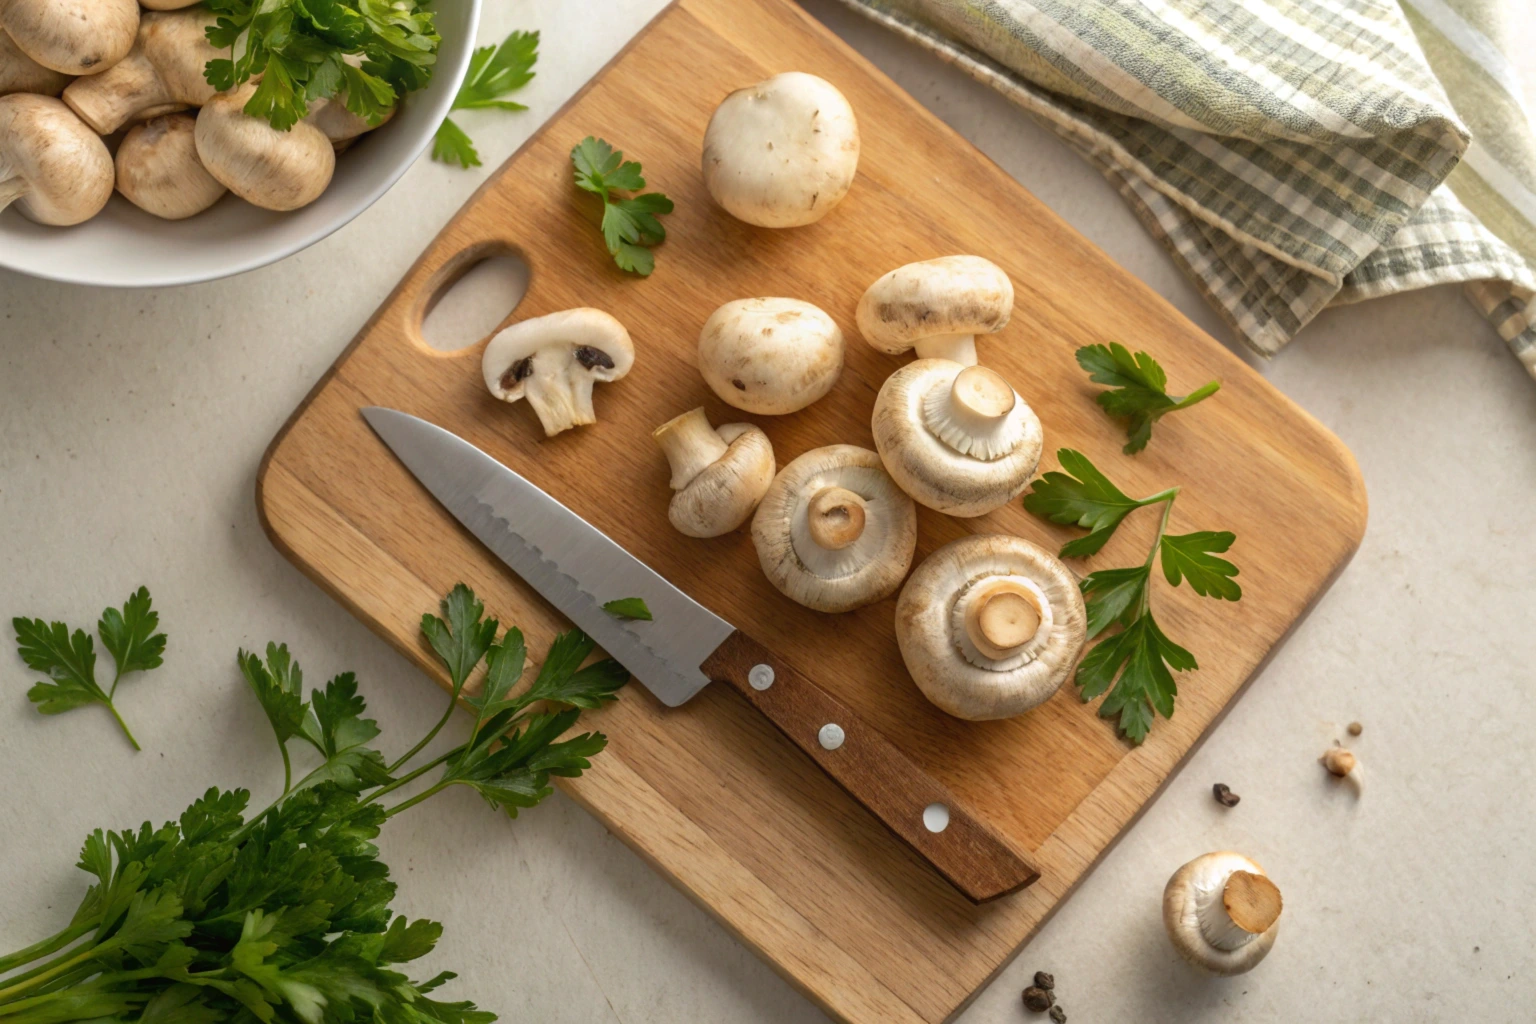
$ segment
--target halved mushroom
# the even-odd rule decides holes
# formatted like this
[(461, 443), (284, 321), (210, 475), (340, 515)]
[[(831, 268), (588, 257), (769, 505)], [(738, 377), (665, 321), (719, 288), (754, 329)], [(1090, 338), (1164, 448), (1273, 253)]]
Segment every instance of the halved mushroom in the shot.
[(1236, 975), (1250, 970), (1266, 956), (1276, 939), (1283, 904), (1280, 891), (1257, 863), (1240, 854), (1228, 851), (1208, 853), (1182, 866), (1169, 880), (1163, 898), (1163, 918), (1170, 938), (1181, 955), (1192, 964), (1220, 975)]
[(810, 450), (786, 465), (769, 487), (752, 521), (752, 535), (763, 572), (773, 585), (793, 601), (822, 612), (843, 612), (876, 602), (897, 591), (910, 566), (916, 543), (916, 510), (912, 502), (885, 472), (876, 453), (853, 445), (834, 445)]
[(656, 428), (652, 435), (666, 454), (672, 470), (671, 486), (675, 493), (669, 505), (669, 520), (678, 531), (691, 537), (708, 538), (724, 535), (740, 527), (752, 514), (774, 478), (775, 462), (771, 444), (762, 430), (749, 424), (725, 424), (718, 428), (711, 427), (702, 406), (685, 413)]
[(22, 214), (41, 224), (68, 226), (88, 220), (103, 208), (111, 195), (114, 177), (112, 157), (102, 139), (57, 98), (17, 92), (0, 98), (0, 211), (14, 202)]
[(854, 181), (860, 150), (859, 127), (847, 99), (826, 80), (801, 72), (788, 72), (732, 93), (721, 102), (710, 121), (704, 140), (702, 167), (706, 185), (717, 202), (735, 217), (750, 224), (773, 228), (801, 226), (818, 221), (843, 199)]
[(67, 75), (95, 75), (117, 64), (132, 48), (140, 19), (138, 0), (10, 0), (0, 4), (0, 29), (11, 36), (16, 46), (42, 66)]
[(795, 299), (770, 297), (734, 300), (721, 306), (706, 320), (699, 338), (699, 368), (706, 382), (725, 403), (754, 414), (773, 415), (795, 412), (820, 399), (831, 389), (843, 367), (845, 346), (842, 332), (830, 316), (816, 306)]
[(191, 114), (178, 113), (155, 118), (131, 128), (121, 142), (115, 157), (117, 190), (136, 206), (156, 216), (170, 220), (184, 219), (206, 210), (225, 194), (226, 190), (203, 166), (197, 155), (194, 135), (196, 120)]
[(895, 619), (898, 645), (911, 676), (928, 699), (947, 713), (966, 720), (992, 720), (1017, 716), (1049, 699), (1070, 674), (1085, 641), (1086, 614), (1081, 593), (1070, 571), (1049, 552), (1021, 538), (1004, 535), (970, 535), (940, 547), (914, 571), (898, 600)]
[(1043, 436), (1040, 420), (1000, 374), (983, 366), (965, 366), (946, 360), (923, 358), (899, 369), (885, 381), (875, 402), (872, 425), (876, 447), (894, 480), (919, 503), (955, 517), (981, 516), (1011, 501), (1029, 484), (1041, 456)]
[(72, 77), (39, 64), (18, 47), (6, 32), (0, 30), (0, 96), (18, 92), (57, 97), (71, 81)]
[(236, 90), (215, 95), (198, 112), (194, 134), (198, 156), (209, 173), (229, 190), (257, 207), (282, 212), (304, 207), (318, 198), (329, 184), (335, 168), (335, 151), (322, 130), (302, 120), (286, 132), (276, 130), (267, 120), (247, 115), (243, 109), (256, 87), (252, 82)]
[(857, 308), (857, 324), (865, 340), (876, 349), (894, 356), (913, 349), (919, 358), (945, 358), (968, 366), (978, 363), (974, 335), (1002, 331), (1011, 317), (1014, 298), (1012, 283), (1000, 267), (978, 256), (958, 255), (909, 264), (885, 274), (866, 290)]
[(111, 134), (132, 120), (207, 104), (217, 92), (204, 76), (204, 65), (223, 54), (209, 43), (204, 31), (215, 23), (215, 14), (205, 8), (166, 13), (146, 13), (140, 22), (133, 48), (122, 60), (100, 74), (77, 80), (63, 91), (63, 99), (88, 124), (102, 135)]
[(518, 322), (498, 333), (487, 346), (481, 361), (485, 382), (493, 395), (512, 404), (526, 397), (550, 438), (572, 427), (597, 422), (592, 401), (593, 383), (614, 381), (627, 375), (634, 361), (634, 348), (628, 332), (617, 319), (600, 310), (581, 307)]

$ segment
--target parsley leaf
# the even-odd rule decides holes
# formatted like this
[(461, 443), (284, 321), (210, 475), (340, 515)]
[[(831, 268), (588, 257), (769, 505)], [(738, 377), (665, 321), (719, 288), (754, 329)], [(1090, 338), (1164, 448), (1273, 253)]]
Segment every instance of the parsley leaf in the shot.
[(1132, 353), (1119, 342), (1108, 345), (1092, 345), (1079, 348), (1076, 353), (1077, 361), (1095, 383), (1110, 385), (1112, 389), (1100, 393), (1095, 400), (1109, 416), (1127, 419), (1127, 442), (1123, 448), (1125, 454), (1134, 454), (1145, 449), (1150, 439), (1153, 424), (1167, 413), (1189, 408), (1220, 390), (1220, 381), (1211, 381), (1187, 396), (1168, 396), (1166, 373), (1147, 352)]
[(484, 620), (484, 605), (465, 584), (459, 583), (441, 603), (442, 618), (428, 614), (422, 617), (422, 630), (434, 650), (447, 666), (455, 695), (461, 692), (467, 679), (495, 640), (499, 624), (494, 620)]
[(1177, 688), (1170, 670), (1189, 671), (1198, 668), (1194, 656), (1163, 635), (1150, 612), (1144, 612), (1121, 632), (1099, 643), (1080, 662), (1076, 676), (1083, 700), (1088, 701), (1110, 690), (1098, 713), (1105, 718), (1118, 717), (1119, 728), (1132, 743), (1140, 744), (1149, 732), (1156, 712), (1172, 718)]
[(1092, 531), (1087, 535), (1069, 542), (1060, 550), (1061, 557), (1087, 557), (1099, 551), (1130, 512), (1138, 508), (1168, 500), (1177, 492), (1177, 488), (1140, 499), (1130, 498), (1103, 475), (1084, 454), (1071, 449), (1060, 449), (1057, 454), (1064, 472), (1047, 472), (1036, 482), (1024, 499), (1024, 507), (1033, 514), (1057, 523), (1078, 525)]
[(1230, 532), (1203, 531), (1184, 535), (1162, 537), (1160, 548), (1162, 569), (1170, 585), (1178, 586), (1183, 576), (1198, 595), (1233, 601), (1241, 599), (1241, 588), (1232, 578), (1240, 572), (1234, 564), (1224, 559), (1215, 557), (1215, 553), (1228, 551), (1236, 537)]
[[(532, 69), (538, 58), (539, 32), (513, 31), (500, 45), (478, 48), (474, 51), (466, 77), (450, 109), (495, 109), (522, 112), (527, 106), (502, 98), (526, 85), (534, 76)], [(434, 138), (432, 158), (447, 163), (456, 163), (466, 169), (481, 165), (480, 157), (469, 137), (451, 117), (445, 119)]]
[(624, 161), (622, 151), (615, 150), (606, 141), (589, 136), (578, 144), (571, 153), (577, 187), (600, 196), (603, 204), (601, 230), (607, 247), (620, 269), (646, 277), (654, 270), (654, 255), (649, 248), (665, 241), (666, 232), (658, 217), (673, 212), (674, 203), (663, 193), (645, 193), (628, 197), (614, 197), (613, 192), (638, 192), (647, 185), (639, 162)]
[(607, 602), (603, 605), (603, 609), (610, 614), (621, 619), (648, 621), (653, 621), (653, 617), (645, 602), (642, 598), (622, 598)]

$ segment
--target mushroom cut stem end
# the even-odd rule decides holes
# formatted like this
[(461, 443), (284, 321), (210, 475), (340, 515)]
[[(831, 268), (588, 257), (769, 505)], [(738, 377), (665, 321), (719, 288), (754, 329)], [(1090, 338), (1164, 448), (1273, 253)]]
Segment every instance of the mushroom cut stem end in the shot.
[(670, 485), (673, 490), (682, 490), (708, 467), (720, 459), (727, 452), (728, 444), (710, 424), (703, 407), (698, 407), (673, 418), (655, 429), (652, 435), (665, 454), (672, 470)]
[(807, 507), (808, 527), (811, 538), (819, 546), (828, 550), (840, 550), (856, 542), (863, 534), (866, 522), (866, 501), (859, 495), (843, 487), (831, 486), (818, 491), (810, 500)]
[(1042, 613), (1037, 596), (1027, 588), (1011, 580), (1001, 580), (994, 584), (973, 603), (965, 623), (966, 634), (982, 653), (996, 660), (1001, 660), (1034, 637), (1042, 622)]
[(923, 359), (933, 358), (946, 359), (969, 367), (979, 364), (974, 334), (958, 334), (956, 335), (937, 335), (917, 340), (914, 346), (914, 352), (917, 357)]
[(1279, 919), (1283, 906), (1280, 890), (1266, 875), (1240, 870), (1232, 873), (1228, 878), (1222, 892), (1222, 904), (1233, 924), (1248, 934), (1257, 935), (1266, 931)]

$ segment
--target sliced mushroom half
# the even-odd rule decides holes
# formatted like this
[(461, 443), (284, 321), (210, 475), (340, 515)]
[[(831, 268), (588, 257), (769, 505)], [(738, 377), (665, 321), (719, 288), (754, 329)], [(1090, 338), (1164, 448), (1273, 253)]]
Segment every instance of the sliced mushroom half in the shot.
[(978, 362), (974, 336), (1003, 330), (1011, 316), (1015, 296), (1012, 285), (1004, 270), (978, 256), (958, 255), (909, 264), (885, 274), (866, 290), (857, 308), (857, 323), (864, 340), (877, 349), (895, 356), (912, 349), (919, 358), (944, 358), (969, 366)]
[(486, 384), (493, 395), (512, 404), (526, 398), (550, 438), (573, 427), (597, 422), (591, 394), (595, 383), (616, 381), (628, 373), (634, 361), (634, 348), (628, 332), (618, 320), (599, 309), (580, 307), (518, 322), (498, 333), (487, 346), (481, 363)]
[(802, 605), (824, 612), (845, 612), (880, 600), (897, 591), (911, 564), (916, 540), (916, 507), (886, 473), (876, 453), (856, 446), (836, 445), (811, 450), (792, 461), (774, 478), (753, 519), (752, 534), (763, 572), (778, 590)]
[(882, 386), (874, 407), (872, 426), (876, 447), (895, 481), (919, 503), (955, 517), (981, 516), (1009, 502), (1026, 487), (1039, 462), (1043, 441), (1042, 426), (1033, 411), (1001, 376), (985, 366), (964, 366), (947, 360), (922, 359), (896, 370)]
[(971, 535), (940, 547), (915, 570), (903, 590), (896, 609), (896, 634), (901, 653), (912, 678), (928, 699), (947, 713), (966, 720), (991, 720), (1018, 716), (1050, 698), (1070, 674), (1085, 641), (1086, 616), (1082, 596), (1070, 571), (1048, 552), (1024, 539), (1005, 535)]
[(1164, 891), (1163, 912), (1165, 926), (1176, 949), (1192, 964), (1217, 974), (1234, 975), (1253, 969), (1274, 945), (1283, 904), (1280, 891), (1257, 863), (1238, 853), (1225, 851), (1205, 854), (1182, 866), (1170, 879)]
[(750, 424), (736, 423), (713, 428), (702, 406), (685, 413), (656, 428), (652, 435), (667, 456), (672, 471), (671, 486), (675, 493), (669, 505), (669, 520), (681, 534), (702, 538), (718, 537), (737, 529), (751, 516), (774, 478), (775, 462), (771, 444), (764, 431)]

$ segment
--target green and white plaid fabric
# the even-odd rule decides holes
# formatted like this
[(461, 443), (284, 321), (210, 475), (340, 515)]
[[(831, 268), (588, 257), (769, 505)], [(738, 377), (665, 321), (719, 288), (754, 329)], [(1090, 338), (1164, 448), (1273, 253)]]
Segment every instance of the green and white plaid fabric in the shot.
[(1266, 355), (1276, 352), (1325, 307), (1437, 284), (1460, 283), (1530, 372), (1536, 376), (1536, 142), (1512, 64), (1500, 48), (1507, 19), (1533, 16), (1530, 0), (1202, 0), (840, 0), (1000, 90), (1049, 126), (1100, 168), (1245, 342)]

